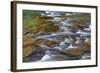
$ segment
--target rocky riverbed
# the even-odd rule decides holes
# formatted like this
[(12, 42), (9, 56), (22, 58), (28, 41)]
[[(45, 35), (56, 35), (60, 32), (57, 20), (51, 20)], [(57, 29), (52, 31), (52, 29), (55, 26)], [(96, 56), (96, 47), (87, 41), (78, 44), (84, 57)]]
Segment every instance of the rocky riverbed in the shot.
[[(38, 32), (36, 33), (30, 32), (23, 34), (23, 62), (35, 62), (40, 61), (38, 62), (49, 61), (55, 61), (72, 60), (82, 60), (91, 59), (91, 26), (90, 21), (86, 21), (82, 19), (81, 15), (82, 13), (72, 14), (71, 12), (68, 16), (66, 12), (66, 14), (65, 16), (61, 16), (59, 13), (57, 14), (54, 12), (47, 12), (47, 14), (42, 14), (42, 19), (45, 19), (45, 22), (50, 24), (41, 26), (42, 29), (41, 30), (37, 30)], [(53, 25), (54, 26), (50, 28), (52, 30), (54, 30), (54, 32), (50, 32), (50, 30), (46, 31), (46, 30), (42, 28), (45, 26), (47, 30), (49, 27), (48, 25), (50, 25), (51, 27), (52, 23)], [(54, 27), (56, 30), (52, 29)], [(86, 18), (89, 18), (87, 15)], [(82, 14), (86, 15), (85, 14), (85, 13)], [(80, 14), (80, 19), (79, 17)], [(56, 26), (57, 28), (55, 28)]]

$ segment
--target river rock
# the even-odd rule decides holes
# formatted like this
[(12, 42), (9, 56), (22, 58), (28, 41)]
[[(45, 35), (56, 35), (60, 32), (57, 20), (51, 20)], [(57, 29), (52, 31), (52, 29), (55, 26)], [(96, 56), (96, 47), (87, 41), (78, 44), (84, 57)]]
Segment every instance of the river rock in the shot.
[(47, 50), (49, 51), (46, 51), (45, 55), (42, 57), (40, 61), (57, 61), (64, 60), (64, 55), (61, 54), (57, 51), (53, 51)]
[(27, 46), (23, 48), (23, 57), (25, 57), (29, 55), (31, 52), (32, 54), (32, 50), (33, 50), (31, 46)]
[(64, 50), (62, 51), (68, 55), (73, 56), (78, 56), (82, 54), (83, 52), (81, 49), (81, 48), (74, 46), (70, 46)]
[(36, 47), (32, 48), (37, 50), (32, 51), (28, 56), (23, 58), (23, 61), (26, 62), (33, 62), (38, 61), (45, 55), (45, 51), (47, 51), (43, 48), (39, 47)]
[(91, 59), (91, 54), (90, 53), (86, 53), (84, 54), (83, 54), (81, 58), (82, 60)]

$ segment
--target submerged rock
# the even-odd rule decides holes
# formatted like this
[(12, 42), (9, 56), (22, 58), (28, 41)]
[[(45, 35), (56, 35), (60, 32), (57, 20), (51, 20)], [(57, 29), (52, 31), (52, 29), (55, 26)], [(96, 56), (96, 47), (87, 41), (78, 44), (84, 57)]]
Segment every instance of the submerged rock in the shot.
[(66, 55), (73, 56), (78, 56), (82, 54), (83, 52), (81, 49), (81, 48), (74, 46), (70, 46), (64, 50), (62, 50), (64, 54), (65, 53)]
[(82, 60), (91, 59), (91, 54), (90, 53), (86, 53), (84, 54), (83, 54), (81, 58)]
[(45, 54), (45, 52), (46, 50), (40, 47), (34, 47), (37, 49), (34, 51), (32, 51), (32, 53), (28, 55), (28, 56), (23, 58), (23, 61), (26, 62), (32, 62), (40, 60)]

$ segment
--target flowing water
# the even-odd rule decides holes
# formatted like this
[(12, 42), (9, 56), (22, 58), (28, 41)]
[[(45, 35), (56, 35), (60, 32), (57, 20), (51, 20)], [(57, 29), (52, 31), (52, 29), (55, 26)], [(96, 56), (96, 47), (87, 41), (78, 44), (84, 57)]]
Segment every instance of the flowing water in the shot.
[[(55, 16), (60, 14), (53, 13), (49, 14), (51, 13), (47, 12), (48, 15), (46, 16), (51, 16), (54, 18), (52, 19), (48, 19), (48, 21), (51, 21), (55, 23), (54, 25), (58, 25), (60, 27), (60, 31), (59, 32), (42, 35), (35, 37), (37, 39), (41, 39), (45, 41), (45, 40), (48, 41), (46, 40), (53, 42), (51, 41), (55, 42), (54, 41), (58, 43), (56, 44), (52, 47), (49, 46), (45, 44), (40, 44), (40, 46), (35, 48), (38, 48), (36, 52), (33, 51), (28, 57), (24, 58), (24, 62), (28, 62), (41, 61), (39, 62), (48, 61), (54, 61), (69, 60), (74, 60), (81, 59), (81, 60), (85, 59), (89, 59), (91, 58), (90, 53), (90, 42), (88, 47), (87, 45), (86, 47), (80, 44), (88, 45), (85, 42), (87, 39), (90, 39), (90, 25), (85, 28), (84, 27), (84, 31), (79, 29), (76, 30), (74, 27), (73, 24), (69, 23), (69, 22), (74, 19), (72, 19), (65, 17), (67, 18), (63, 17), (62, 17)], [(91, 40), (87, 41), (89, 42)], [(73, 30), (75, 29), (75, 31)]]

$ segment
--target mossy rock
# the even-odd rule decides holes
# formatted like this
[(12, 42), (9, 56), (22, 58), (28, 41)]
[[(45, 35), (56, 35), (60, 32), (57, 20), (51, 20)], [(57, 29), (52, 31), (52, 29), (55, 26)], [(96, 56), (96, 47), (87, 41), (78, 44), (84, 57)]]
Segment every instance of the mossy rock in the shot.
[(63, 52), (67, 54), (67, 55), (74, 56), (78, 56), (82, 54), (84, 52), (80, 49), (79, 48), (75, 49), (70, 49), (66, 51)]
[(56, 46), (58, 43), (54, 41), (45, 41), (44, 44), (52, 48)]
[(80, 47), (83, 52), (85, 52), (90, 51), (90, 47), (91, 49), (90, 45), (89, 45), (85, 43)]
[(30, 45), (32, 45), (34, 42), (32, 37), (31, 36), (27, 36), (23, 38), (23, 46)]
[(75, 56), (76, 56), (80, 55), (86, 52), (90, 51), (90, 46), (89, 46), (85, 43), (80, 46), (81, 47), (75, 48), (71, 48), (65, 51), (62, 51), (68, 55)]
[(43, 40), (39, 39), (33, 38), (30, 36), (26, 36), (28, 37), (24, 37), (23, 40), (23, 44), (24, 48), (26, 46), (37, 46), (43, 42)]
[(27, 47), (23, 47), (23, 57), (25, 57), (32, 53), (33, 50), (31, 46), (25, 46)]
[(24, 37), (23, 40), (23, 57), (26, 57), (30, 54), (35, 50), (36, 50), (36, 48), (32, 48), (40, 44), (40, 41), (36, 40), (38, 39), (34, 39), (30, 36), (26, 36), (28, 37)]

